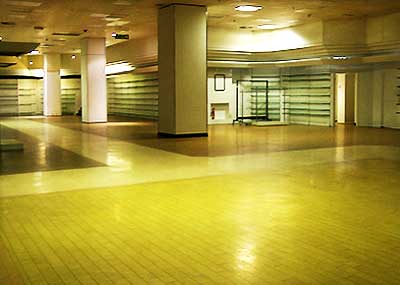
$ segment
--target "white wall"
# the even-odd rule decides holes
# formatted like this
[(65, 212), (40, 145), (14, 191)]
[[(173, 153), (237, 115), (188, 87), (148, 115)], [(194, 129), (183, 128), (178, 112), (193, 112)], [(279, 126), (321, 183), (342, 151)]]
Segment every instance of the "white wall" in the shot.
[(368, 18), (366, 28), (366, 40), (367, 44), (377, 44), (399, 42), (400, 40), (400, 34), (398, 30), (400, 23), (400, 13), (395, 13), (389, 15), (377, 17)]
[(395, 69), (381, 69), (379, 70), (365, 71), (358, 73), (357, 92), (357, 126), (376, 127), (381, 127), (400, 128), (400, 115), (396, 114), (397, 92), (397, 77), (398, 71)]
[[(208, 71), (208, 124), (222, 124), (231, 123), (235, 119), (236, 107), (236, 85), (232, 81), (232, 70), (228, 69), (214, 69)], [(215, 79), (214, 78), (215, 74), (225, 74), (225, 91), (215, 91), (214, 84)], [(213, 121), (210, 115), (211, 113), (211, 106), (216, 106), (216, 112), (219, 112), (214, 120)], [(224, 115), (224, 118), (220, 118), (218, 115)], [(227, 108), (226, 110), (222, 109)], [(225, 116), (223, 113), (225, 112)]]

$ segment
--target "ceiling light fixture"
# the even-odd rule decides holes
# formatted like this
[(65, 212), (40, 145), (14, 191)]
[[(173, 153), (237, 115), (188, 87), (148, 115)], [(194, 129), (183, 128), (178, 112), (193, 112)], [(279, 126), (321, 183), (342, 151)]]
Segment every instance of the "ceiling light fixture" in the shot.
[(235, 9), (236, 11), (245, 12), (255, 12), (260, 10), (264, 8), (262, 6), (254, 5), (239, 5), (241, 6), (236, 6)]
[(276, 25), (270, 24), (265, 24), (264, 25), (260, 25), (256, 26), (260, 29), (265, 30), (271, 30), (276, 28)]
[(346, 56), (333, 56), (332, 59), (337, 60), (346, 60), (349, 58)]
[(33, 61), (29, 61), (29, 65), (33, 65)]
[(255, 21), (259, 22), (268, 23), (272, 22), (272, 19), (258, 19)]
[(76, 55), (72, 55), (71, 58), (73, 60), (77, 59), (76, 58)]
[(41, 2), (31, 1), (12, 0), (11, 0), (5, 1), (5, 4), (12, 6), (29, 7), (38, 7), (42, 5), (42, 3)]
[(116, 32), (112, 32), (111, 36), (114, 38), (118, 35), (117, 34)]
[(33, 55), (37, 55), (41, 53), (37, 50), (33, 50), (28, 54)]
[(113, 4), (116, 5), (127, 6), (132, 5), (132, 3), (126, 0), (116, 0), (118, 1), (114, 1)]
[(0, 36), (0, 42), (4, 39), (2, 38), (4, 37)]

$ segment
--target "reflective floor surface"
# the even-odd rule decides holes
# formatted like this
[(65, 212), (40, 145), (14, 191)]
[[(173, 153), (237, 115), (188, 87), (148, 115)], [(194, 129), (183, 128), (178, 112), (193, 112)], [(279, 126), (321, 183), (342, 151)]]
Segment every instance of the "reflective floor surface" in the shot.
[[(7, 119), (1, 121), (5, 135), (16, 135), (30, 145), (27, 152), (16, 153), (11, 168), (8, 156), (2, 156), (0, 168), (7, 168), (0, 177), (0, 284), (400, 284), (400, 150), (400, 131), (349, 127), (325, 128), (300, 126), (276, 127), (212, 126), (208, 138), (167, 140), (155, 138), (156, 128), (152, 122), (113, 122), (106, 124), (82, 125), (73, 118), (49, 119)], [(28, 156), (41, 161), (11, 175), (9, 169), (18, 168), (18, 161), (25, 165)], [(222, 151), (224, 141), (228, 148)]]

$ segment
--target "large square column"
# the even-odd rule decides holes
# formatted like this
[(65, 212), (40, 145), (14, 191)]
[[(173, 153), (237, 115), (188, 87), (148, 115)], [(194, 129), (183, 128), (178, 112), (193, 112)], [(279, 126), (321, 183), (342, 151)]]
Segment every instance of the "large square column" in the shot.
[(61, 80), (60, 76), (61, 58), (60, 54), (44, 54), (44, 75), (43, 88), (44, 92), (43, 105), (43, 112), (45, 116), (59, 116), (62, 114), (61, 95)]
[(105, 69), (106, 63), (105, 40), (104, 38), (86, 38), (81, 40), (81, 85), (82, 107), (82, 121), (88, 123), (107, 122), (107, 90)]
[(163, 135), (186, 136), (207, 135), (207, 62), (206, 58), (207, 50), (206, 7), (202, 6), (178, 4), (172, 4), (159, 9), (158, 20), (158, 49), (159, 71), (159, 133)]

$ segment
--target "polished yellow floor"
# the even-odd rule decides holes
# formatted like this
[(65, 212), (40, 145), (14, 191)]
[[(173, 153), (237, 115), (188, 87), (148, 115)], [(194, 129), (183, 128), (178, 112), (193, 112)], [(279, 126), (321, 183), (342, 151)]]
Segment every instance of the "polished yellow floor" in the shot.
[(131, 143), (30, 121), (6, 121), (7, 126), (105, 164), (104, 167), (28, 173), (0, 176), (0, 284), (294, 284), (400, 284), (400, 148), (395, 146), (364, 145), (218, 157), (191, 157), (149, 148)]

